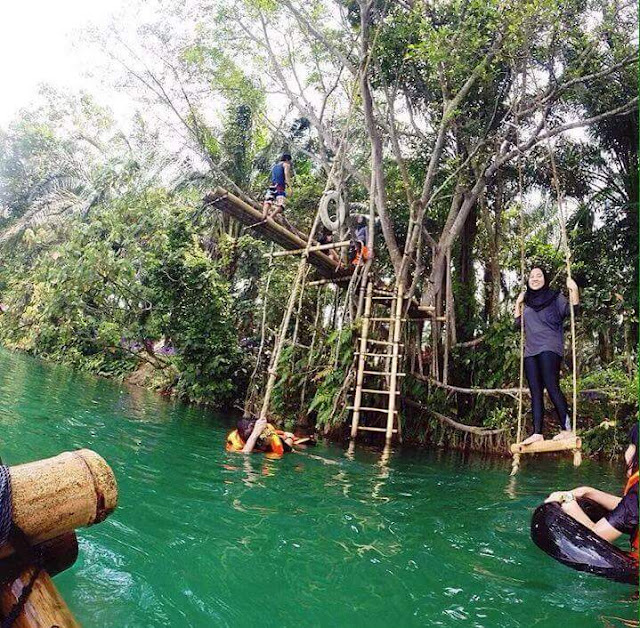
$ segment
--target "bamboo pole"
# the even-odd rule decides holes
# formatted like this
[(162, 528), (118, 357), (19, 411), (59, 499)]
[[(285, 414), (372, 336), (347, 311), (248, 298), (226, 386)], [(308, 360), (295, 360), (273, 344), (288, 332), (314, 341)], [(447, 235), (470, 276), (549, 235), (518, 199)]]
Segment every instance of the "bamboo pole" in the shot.
[[(33, 545), (57, 537), (81, 527), (92, 525), (104, 520), (116, 507), (118, 494), (115, 476), (105, 461), (96, 453), (86, 448), (72, 452), (66, 452), (52, 458), (16, 466), (10, 468), (12, 486), (13, 520)], [(0, 550), (0, 558), (12, 552), (4, 545)]]
[(335, 284), (342, 283), (350, 281), (350, 276), (335, 277), (337, 278), (315, 280), (308, 283), (309, 287), (321, 286), (329, 284)]
[(315, 344), (318, 333), (318, 327), (320, 315), (322, 310), (321, 303), (324, 293), (321, 287), (317, 295), (315, 316), (314, 320), (312, 336), (307, 359), (306, 371), (303, 383), (301, 394), (300, 411), (302, 412), (304, 405), (306, 395), (306, 391), (315, 348)]
[[(272, 254), (274, 258), (301, 254), (308, 252), (314, 252), (344, 248), (350, 246), (350, 240), (334, 243), (310, 246), (308, 250), (304, 248), (289, 250), (278, 251)], [(266, 253), (261, 257), (266, 258), (271, 258), (271, 253)]]
[(365, 355), (367, 347), (367, 342), (369, 330), (373, 287), (373, 282), (369, 281), (367, 287), (367, 291), (362, 321), (362, 325), (360, 337), (360, 346), (356, 379), (356, 386), (354, 398), (354, 408), (352, 413), (351, 440), (355, 439), (357, 435), (360, 416), (360, 411), (362, 399), (362, 390), (364, 377), (365, 363)]
[[(269, 370), (269, 378), (268, 378), (260, 414), (260, 419), (267, 419), (271, 396), (276, 382), (278, 364), (284, 343), (287, 331), (295, 304), (299, 288), (307, 267), (308, 257), (308, 253), (305, 253), (301, 258), (282, 322), (278, 339), (277, 337)], [(312, 235), (316, 230), (320, 217), (317, 211), (310, 233), (307, 247), (311, 247)]]

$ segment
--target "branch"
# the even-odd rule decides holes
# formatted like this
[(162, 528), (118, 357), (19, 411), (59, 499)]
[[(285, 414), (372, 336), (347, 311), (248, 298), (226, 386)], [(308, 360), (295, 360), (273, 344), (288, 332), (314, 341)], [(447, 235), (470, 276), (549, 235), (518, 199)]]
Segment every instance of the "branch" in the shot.
[(480, 427), (466, 425), (458, 422), (423, 405), (406, 397), (403, 400), (405, 404), (425, 412), (431, 414), (441, 421), (458, 430), (479, 436), (486, 437), (499, 434), (505, 432), (506, 428), (488, 430)]

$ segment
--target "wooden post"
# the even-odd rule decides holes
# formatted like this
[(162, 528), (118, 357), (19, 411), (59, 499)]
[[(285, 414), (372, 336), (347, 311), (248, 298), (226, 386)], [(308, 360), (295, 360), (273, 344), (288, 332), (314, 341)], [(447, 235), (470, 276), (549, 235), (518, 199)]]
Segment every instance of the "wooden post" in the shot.
[(367, 293), (365, 302), (364, 313), (362, 320), (362, 327), (360, 335), (360, 340), (355, 394), (354, 399), (351, 430), (351, 439), (355, 439), (357, 435), (360, 413), (365, 365), (365, 355), (367, 351), (367, 343), (369, 330), (373, 288), (373, 282), (369, 281), (367, 287)]
[(399, 349), (399, 344), (401, 333), (401, 327), (402, 313), (404, 301), (404, 286), (401, 282), (397, 288), (393, 326), (392, 353), (390, 382), (389, 389), (389, 398), (387, 422), (385, 438), (387, 445), (391, 441), (393, 432), (394, 420), (396, 416), (396, 402), (397, 380)]
[[(105, 461), (96, 453), (86, 448), (72, 452), (66, 452), (52, 458), (16, 466), (10, 468), (12, 486), (14, 522), (23, 532), (32, 544), (40, 543), (72, 531), (77, 528), (94, 524), (104, 520), (116, 507), (118, 494), (115, 476)], [(0, 558), (12, 553), (9, 547), (3, 546), (0, 550)]]

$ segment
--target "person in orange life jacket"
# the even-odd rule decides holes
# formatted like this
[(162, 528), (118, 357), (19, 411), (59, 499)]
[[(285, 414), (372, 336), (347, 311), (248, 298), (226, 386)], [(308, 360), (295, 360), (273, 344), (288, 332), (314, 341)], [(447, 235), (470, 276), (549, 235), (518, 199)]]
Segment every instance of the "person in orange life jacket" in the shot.
[[(613, 542), (623, 534), (629, 534), (631, 538), (632, 549), (631, 553), (637, 560), (638, 554), (638, 426), (636, 423), (629, 434), (630, 442), (625, 453), (625, 459), (627, 467), (627, 481), (622, 498), (587, 486), (582, 486), (566, 492), (560, 491), (552, 493), (545, 501), (561, 503), (564, 511), (608, 542)], [(609, 513), (597, 522), (592, 521), (577, 503), (575, 498), (588, 498), (604, 507)]]
[(262, 219), (273, 218), (284, 211), (288, 187), (290, 195), (292, 188), (292, 158), (290, 154), (286, 153), (281, 156), (279, 160), (272, 168), (270, 176), (270, 184), (265, 196), (263, 204), (263, 212)]
[(255, 450), (279, 455), (292, 450), (294, 439), (294, 434), (278, 430), (268, 423), (266, 419), (254, 419), (250, 417), (244, 417), (237, 422), (236, 429), (228, 435), (226, 443), (226, 450), (232, 452), (250, 453)]
[(356, 216), (355, 230), (355, 238), (356, 252), (352, 265), (357, 266), (361, 260), (365, 261), (369, 259), (369, 252), (367, 247), (368, 235), (368, 227), (364, 216), (360, 215)]

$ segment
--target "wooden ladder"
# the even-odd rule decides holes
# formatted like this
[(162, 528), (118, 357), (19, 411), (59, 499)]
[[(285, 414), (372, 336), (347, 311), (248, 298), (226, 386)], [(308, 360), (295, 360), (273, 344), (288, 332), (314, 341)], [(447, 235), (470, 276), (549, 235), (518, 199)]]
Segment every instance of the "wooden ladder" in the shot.
[[(373, 281), (368, 282), (359, 344), (357, 373), (353, 405), (348, 407), (352, 412), (351, 436), (352, 442), (360, 431), (385, 433), (385, 440), (388, 445), (391, 440), (396, 433), (401, 442), (401, 425), (397, 408), (397, 398), (399, 394), (398, 378), (406, 376), (399, 369), (403, 307), (403, 287), (399, 286), (397, 292), (385, 294), (378, 290), (374, 296)], [(371, 413), (386, 414), (387, 418), (386, 427), (360, 425), (361, 413)], [(383, 396), (386, 400), (386, 407), (370, 406), (362, 406), (363, 395)], [(387, 340), (381, 340), (369, 337), (376, 327), (378, 323), (389, 323)], [(387, 317), (372, 316), (373, 301), (389, 302)], [(364, 385), (364, 378), (377, 380), (377, 384)], [(376, 347), (384, 349), (384, 353), (375, 352)], [(380, 362), (385, 364), (384, 368), (380, 367)]]

